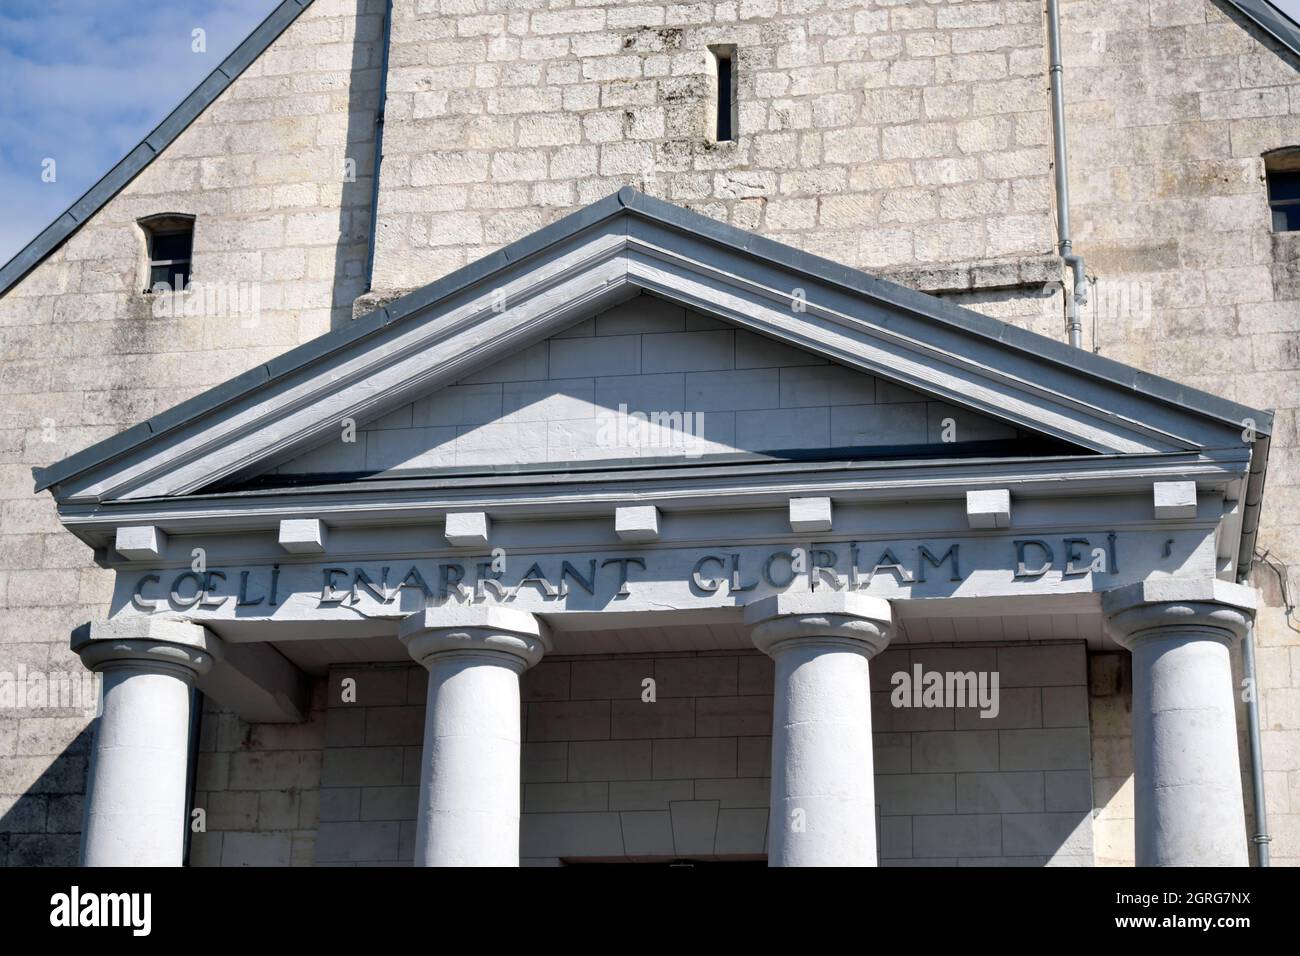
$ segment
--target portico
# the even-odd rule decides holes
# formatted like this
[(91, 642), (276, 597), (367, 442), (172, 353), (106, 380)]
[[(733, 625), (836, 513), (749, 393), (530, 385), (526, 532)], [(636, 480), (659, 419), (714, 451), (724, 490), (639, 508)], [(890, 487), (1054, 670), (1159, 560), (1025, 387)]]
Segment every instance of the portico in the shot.
[[(893, 859), (1090, 858), (1090, 840), (1068, 849), (1088, 827), (1086, 653), (1131, 653), (1136, 853), (1140, 865), (1244, 865), (1246, 848), (1230, 653), (1253, 615), (1254, 593), (1236, 582), (1250, 543), (1267, 451), (1269, 416), (1155, 379), (625, 191), (504, 251), (42, 474), (65, 523), (117, 571), (112, 614), (73, 639), (85, 664), (106, 674), (83, 853), (89, 864), (180, 863), (191, 685), (248, 722), (294, 724), (307, 714), (312, 680), (358, 664), (422, 666), (423, 738), (398, 755), (393, 786), (414, 794), (405, 859), (423, 865), (512, 865), (530, 859), (766, 858), (773, 865), (873, 865)], [(960, 709), (902, 715), (884, 708), (892, 672), (944, 656), (1003, 675), (1005, 712), (989, 721)], [(1011, 666), (1024, 652), (1079, 650), (1064, 676)], [(721, 660), (761, 677), (703, 689), (688, 678)], [(636, 429), (607, 427), (632, 409), (648, 412)], [(1083, 756), (1062, 759), (1062, 741), (1082, 742)]]
[[(1235, 585), (1211, 584), (1202, 588), (1138, 586), (1107, 592), (1107, 628), (1134, 647), (1134, 727), (1139, 860), (1145, 865), (1245, 865), (1245, 843), (1228, 649), (1251, 612), (1251, 594)], [(887, 647), (896, 630), (895, 609), (884, 598), (827, 589), (780, 593), (749, 605), (744, 616), (751, 641), (774, 660), (771, 808), (766, 847), (772, 865), (875, 865), (877, 858), (873, 786), (871, 658)], [(415, 862), (429, 865), (512, 865), (518, 861), (521, 737), (519, 676), (554, 646), (542, 615), (491, 605), (464, 604), (413, 612), (397, 621), (398, 632), (411, 657), (429, 670)], [(107, 671), (106, 705), (98, 737), (85, 853), (87, 864), (179, 863), (184, 830), (173, 822), (183, 815), (188, 687), (233, 646), (203, 626), (164, 619), (141, 618), (91, 628), (77, 646), (88, 665)], [(162, 727), (181, 737), (160, 747)]]

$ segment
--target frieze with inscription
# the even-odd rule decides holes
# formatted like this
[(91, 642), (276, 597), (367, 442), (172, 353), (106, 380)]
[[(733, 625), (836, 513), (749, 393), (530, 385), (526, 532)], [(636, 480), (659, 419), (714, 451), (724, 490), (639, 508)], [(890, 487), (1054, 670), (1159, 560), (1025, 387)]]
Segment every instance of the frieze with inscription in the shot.
[[(1046, 537), (969, 538), (961, 540), (801, 543), (779, 547), (745, 546), (698, 549), (650, 548), (623, 553), (515, 554), (499, 550), (489, 555), (448, 558), (335, 561), (310, 564), (285, 562), (262, 566), (159, 569), (122, 575), (114, 607), (139, 613), (182, 612), (191, 617), (282, 617), (286, 604), (301, 612), (341, 609), (373, 616), (389, 616), (451, 601), (505, 603), (540, 610), (590, 610), (646, 604), (646, 608), (739, 605), (760, 596), (793, 588), (867, 591), (889, 597), (935, 597), (965, 593), (976, 580), (982, 593), (994, 582), (1013, 592), (1077, 584), (1069, 590), (1091, 590), (1090, 581), (1104, 575), (1106, 588), (1121, 583), (1125, 545), (1120, 534), (1106, 532)], [(1131, 536), (1138, 546), (1146, 543), (1142, 536)]]

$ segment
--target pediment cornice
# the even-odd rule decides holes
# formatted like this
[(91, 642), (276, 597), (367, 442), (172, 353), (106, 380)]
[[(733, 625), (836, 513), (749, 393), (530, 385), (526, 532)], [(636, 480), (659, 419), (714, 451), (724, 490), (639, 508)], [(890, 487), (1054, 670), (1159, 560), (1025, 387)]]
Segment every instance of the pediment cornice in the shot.
[(647, 291), (779, 341), (1102, 456), (1242, 450), (1244, 431), (1266, 442), (1271, 416), (1190, 389), (730, 227), (626, 189), (431, 285), (115, 437), (38, 473), (38, 489), (50, 487), (61, 504), (178, 498), (265, 472), (329, 438), (346, 420), (361, 423), (466, 376), (620, 301)]

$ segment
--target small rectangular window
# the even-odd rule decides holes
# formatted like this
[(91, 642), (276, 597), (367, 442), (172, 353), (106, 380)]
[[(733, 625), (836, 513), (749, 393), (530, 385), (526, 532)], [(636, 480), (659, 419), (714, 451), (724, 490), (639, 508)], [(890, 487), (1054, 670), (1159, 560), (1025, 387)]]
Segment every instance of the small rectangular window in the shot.
[(736, 61), (734, 46), (726, 45), (709, 47), (714, 63), (714, 96), (712, 124), (715, 142), (735, 141), (737, 137)]
[(193, 217), (177, 215), (160, 215), (141, 220), (140, 224), (145, 233), (148, 246), (148, 276), (146, 292), (174, 290), (179, 291), (184, 290), (190, 282), (193, 241)]
[(1272, 218), (1272, 228), (1274, 232), (1289, 232), (1300, 231), (1300, 148), (1275, 151), (1265, 156), (1265, 165), (1269, 202)]

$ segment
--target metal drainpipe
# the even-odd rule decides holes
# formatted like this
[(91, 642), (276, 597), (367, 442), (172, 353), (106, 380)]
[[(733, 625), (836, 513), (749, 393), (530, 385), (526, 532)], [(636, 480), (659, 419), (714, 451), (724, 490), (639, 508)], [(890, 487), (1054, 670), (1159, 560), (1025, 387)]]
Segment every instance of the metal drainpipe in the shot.
[(1059, 5), (1058, 0), (1048, 0), (1047, 7), (1049, 46), (1049, 81), (1052, 101), (1054, 166), (1059, 241), (1058, 250), (1061, 258), (1072, 270), (1074, 287), (1072, 293), (1066, 296), (1069, 343), (1074, 347), (1082, 348), (1082, 323), (1079, 307), (1087, 302), (1087, 282), (1083, 258), (1073, 253), (1069, 215), (1069, 195), (1064, 103), (1062, 80), (1063, 69), (1061, 51)]
[(1252, 839), (1256, 849), (1257, 865), (1261, 867), (1270, 867), (1269, 846), (1271, 838), (1268, 834), (1266, 801), (1263, 777), (1263, 766), (1258, 703), (1259, 689), (1256, 675), (1254, 645), (1254, 627), (1252, 622), (1248, 627), (1242, 646), (1244, 676), (1249, 682), (1251, 692), (1246, 702), (1249, 742), (1251, 758), (1251, 778), (1255, 823), (1255, 832)]
[(377, 218), (380, 183), (380, 167), (382, 159), (382, 147), (385, 117), (387, 75), (388, 71), (392, 13), (392, 0), (387, 0), (383, 21), (381, 73), (375, 127), (375, 142), (372, 169), (372, 187), (368, 244), (364, 292), (372, 291), (373, 270), (377, 230)]
[(200, 742), (202, 727), (202, 713), (204, 705), (204, 694), (195, 688), (191, 690), (190, 696), (191, 706), (186, 777), (186, 816), (183, 824), (184, 829), (182, 865), (189, 866), (191, 860), (193, 812), (195, 808), (195, 799)]

